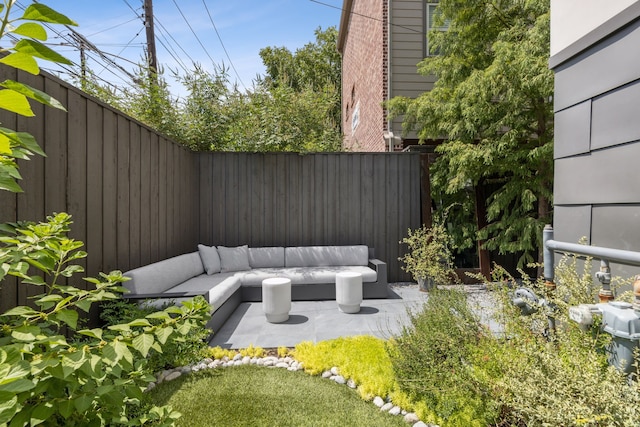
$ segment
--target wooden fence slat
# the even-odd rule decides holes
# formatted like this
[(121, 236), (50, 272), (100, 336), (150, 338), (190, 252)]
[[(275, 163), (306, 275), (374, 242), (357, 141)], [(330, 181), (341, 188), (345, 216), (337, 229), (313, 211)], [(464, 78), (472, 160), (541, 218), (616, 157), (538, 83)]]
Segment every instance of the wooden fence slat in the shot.
[(117, 121), (117, 206), (116, 210), (117, 222), (116, 234), (117, 244), (117, 261), (118, 269), (125, 271), (129, 270), (131, 265), (130, 254), (131, 254), (129, 233), (130, 203), (130, 173), (131, 167), (130, 163), (129, 140), (129, 120), (123, 116), (118, 116)]
[(102, 107), (97, 104), (88, 102), (87, 107), (86, 136), (87, 148), (86, 160), (87, 174), (86, 183), (87, 187), (86, 198), (86, 209), (88, 221), (87, 232), (85, 243), (88, 254), (87, 261), (87, 268), (90, 275), (95, 272), (102, 271), (103, 227), (103, 177), (102, 172), (104, 160), (103, 155), (103, 132)]
[[(68, 160), (67, 171), (67, 204), (68, 213), (72, 215), (71, 237), (86, 243), (88, 222), (87, 211), (87, 99), (76, 92), (70, 91), (68, 95), (68, 133), (67, 156)], [(86, 258), (77, 262), (87, 270)], [(75, 286), (82, 286), (79, 282)]]
[(117, 155), (117, 116), (111, 111), (103, 109), (103, 198), (102, 202), (103, 210), (102, 244), (103, 248), (103, 260), (102, 267), (104, 272), (109, 272), (118, 268), (117, 257), (117, 225), (117, 205), (118, 201), (117, 186), (118, 182)]
[(141, 260), (141, 199), (140, 195), (141, 181), (141, 153), (140, 128), (134, 123), (130, 121), (129, 154), (130, 163), (129, 176), (129, 184), (130, 188), (129, 195), (129, 225), (130, 268), (138, 267), (142, 265)]

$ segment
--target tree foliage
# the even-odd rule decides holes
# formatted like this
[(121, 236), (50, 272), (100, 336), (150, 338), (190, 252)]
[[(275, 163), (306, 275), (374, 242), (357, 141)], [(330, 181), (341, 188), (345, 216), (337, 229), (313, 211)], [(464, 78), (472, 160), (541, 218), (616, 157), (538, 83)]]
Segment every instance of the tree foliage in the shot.
[[(439, 55), (426, 58), (418, 65), (420, 74), (434, 74), (438, 79), (432, 91), (424, 93), (415, 99), (395, 98), (388, 105), (392, 115), (404, 115), (403, 125), (406, 130), (415, 129), (422, 140), (446, 137), (445, 142), (438, 147), (439, 157), (434, 165), (433, 183), (435, 190), (452, 197), (463, 193), (472, 185), (489, 189), (486, 202), (488, 226), (480, 230), (477, 237), (486, 240), (485, 248), (498, 250), (502, 253), (525, 252), (519, 262), (531, 261), (540, 243), (542, 227), (549, 220), (553, 173), (553, 73), (548, 69), (549, 47), (549, 0), (501, 0), (489, 2), (482, 0), (440, 0), (437, 21), (450, 23), (447, 32), (435, 31), (428, 36)], [(470, 221), (469, 216), (460, 222)]]
[[(15, 15), (15, 1), (5, 0), (0, 5), (0, 39), (4, 40), (9, 36), (19, 40), (10, 47), (0, 48), (0, 61), (3, 65), (35, 75), (39, 74), (40, 70), (36, 59), (71, 65), (70, 61), (46, 46), (47, 34), (43, 24), (54, 24), (77, 25), (74, 21), (46, 6), (39, 3), (30, 4), (20, 15)], [(45, 155), (33, 136), (27, 133), (0, 127), (0, 191), (23, 192), (17, 181), (21, 178), (16, 160), (27, 160), (35, 154)], [(25, 84), (8, 79), (0, 82), (0, 108), (26, 117), (34, 116), (28, 99), (56, 108), (65, 110), (61, 103), (45, 93)]]
[(316, 41), (305, 45), (294, 53), (283, 47), (269, 47), (262, 49), (260, 53), (267, 70), (266, 76), (257, 78), (252, 88), (243, 92), (231, 82), (227, 67), (220, 66), (209, 72), (199, 64), (193, 64), (193, 70), (184, 76), (174, 72), (176, 78), (186, 91), (184, 99), (172, 99), (162, 69), (151, 81), (145, 68), (141, 66), (138, 75), (142, 85), (135, 89), (124, 89), (124, 95), (118, 96), (95, 81), (84, 82), (82, 86), (90, 89), (92, 94), (195, 151), (234, 151), (257, 152), (279, 151), (300, 152), (337, 151), (341, 148), (342, 137), (340, 129), (340, 58), (336, 48), (337, 30), (332, 26), (325, 31), (316, 29)]

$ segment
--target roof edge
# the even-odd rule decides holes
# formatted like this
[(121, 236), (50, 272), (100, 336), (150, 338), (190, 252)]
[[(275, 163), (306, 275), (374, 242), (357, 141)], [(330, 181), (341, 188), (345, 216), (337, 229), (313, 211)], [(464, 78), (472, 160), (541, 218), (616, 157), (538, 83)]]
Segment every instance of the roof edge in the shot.
[(344, 0), (340, 22), (337, 44), (338, 51), (342, 54), (343, 52), (344, 46), (346, 39), (353, 4), (353, 0)]

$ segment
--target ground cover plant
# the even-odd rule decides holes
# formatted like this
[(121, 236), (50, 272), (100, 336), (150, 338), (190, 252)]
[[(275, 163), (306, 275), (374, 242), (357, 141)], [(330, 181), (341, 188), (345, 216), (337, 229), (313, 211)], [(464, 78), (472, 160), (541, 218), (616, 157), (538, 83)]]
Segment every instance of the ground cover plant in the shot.
[(201, 371), (173, 381), (159, 384), (151, 393), (156, 404), (169, 405), (182, 413), (190, 415), (177, 420), (176, 425), (197, 427), (220, 425), (247, 426), (395, 426), (406, 426), (402, 418), (379, 410), (376, 406), (363, 400), (349, 388), (331, 381), (299, 372), (252, 366), (242, 366), (230, 368)]

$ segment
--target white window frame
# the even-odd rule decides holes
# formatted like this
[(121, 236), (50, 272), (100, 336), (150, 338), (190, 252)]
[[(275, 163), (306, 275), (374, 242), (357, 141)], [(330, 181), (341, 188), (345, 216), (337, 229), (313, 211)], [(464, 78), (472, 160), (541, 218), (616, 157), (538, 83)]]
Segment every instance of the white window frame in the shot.
[(437, 56), (439, 53), (432, 53), (429, 43), (429, 36), (430, 32), (434, 30), (439, 31), (448, 31), (449, 25), (446, 21), (444, 25), (437, 27), (430, 27), (433, 20), (433, 16), (436, 14), (435, 11), (439, 3), (437, 0), (425, 0), (424, 14), (425, 42), (424, 57), (433, 56)]

